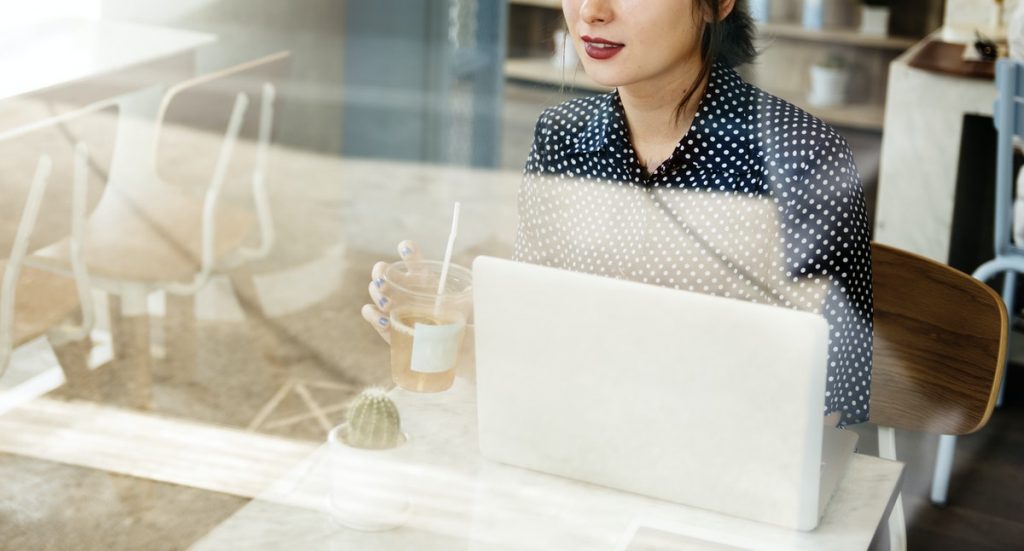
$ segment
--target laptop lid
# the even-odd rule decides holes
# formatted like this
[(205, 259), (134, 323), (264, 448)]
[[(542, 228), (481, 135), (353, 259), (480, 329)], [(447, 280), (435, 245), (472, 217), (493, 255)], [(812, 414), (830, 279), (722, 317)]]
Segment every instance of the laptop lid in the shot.
[(488, 459), (760, 521), (806, 530), (817, 525), (828, 326), (819, 315), (481, 256), (473, 262), (480, 453)]

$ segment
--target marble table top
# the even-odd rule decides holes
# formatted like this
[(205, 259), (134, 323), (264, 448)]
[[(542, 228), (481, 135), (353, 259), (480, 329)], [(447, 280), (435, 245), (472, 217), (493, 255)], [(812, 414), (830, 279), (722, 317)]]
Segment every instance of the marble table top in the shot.
[(398, 390), (391, 392), (404, 417), (404, 429), (410, 436), (410, 441), (369, 476), (379, 476), (383, 486), (411, 497), (411, 507), (401, 527), (377, 532), (355, 530), (338, 524), (331, 515), (331, 498), (339, 499), (331, 478), (337, 476), (331, 450), (326, 444), (294, 468), (290, 473), (195, 544), (193, 550), (237, 549), (470, 549), (474, 550), (533, 549), (817, 549), (840, 550), (866, 549), (894, 500), (902, 478), (903, 464), (856, 453), (818, 528), (811, 532), (799, 532), (487, 461), (477, 451), (475, 388), (471, 381), (460, 377), (452, 389), (440, 394), (416, 394)]

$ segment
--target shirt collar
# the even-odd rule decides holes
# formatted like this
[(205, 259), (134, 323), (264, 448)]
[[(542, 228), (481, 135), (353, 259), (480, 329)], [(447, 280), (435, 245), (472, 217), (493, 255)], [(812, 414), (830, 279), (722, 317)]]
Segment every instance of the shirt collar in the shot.
[[(750, 163), (760, 156), (754, 131), (757, 89), (745, 82), (733, 68), (719, 62), (712, 67), (708, 83), (690, 128), (680, 141), (671, 157), (671, 163), (677, 166), (686, 164), (717, 171), (735, 173), (745, 172)], [(625, 116), (618, 90), (600, 96), (599, 113), (589, 119), (573, 146), (576, 153), (595, 153), (616, 145), (630, 150)], [(739, 142), (738, 147), (728, 148), (728, 142)]]
[(609, 147), (611, 139), (620, 129), (624, 132), (627, 127), (623, 109), (617, 90), (598, 96), (598, 107), (577, 137), (574, 144), (574, 151), (579, 154), (593, 153), (604, 150)]

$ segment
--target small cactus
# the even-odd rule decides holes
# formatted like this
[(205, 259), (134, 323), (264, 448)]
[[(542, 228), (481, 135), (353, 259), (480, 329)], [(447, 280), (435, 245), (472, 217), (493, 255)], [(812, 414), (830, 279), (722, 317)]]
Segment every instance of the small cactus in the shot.
[(387, 449), (394, 448), (403, 443), (405, 438), (401, 431), (399, 411), (396, 406), (383, 389), (375, 388), (367, 388), (351, 404), (348, 411), (348, 427), (347, 434), (344, 439), (347, 444), (356, 448), (371, 449)]

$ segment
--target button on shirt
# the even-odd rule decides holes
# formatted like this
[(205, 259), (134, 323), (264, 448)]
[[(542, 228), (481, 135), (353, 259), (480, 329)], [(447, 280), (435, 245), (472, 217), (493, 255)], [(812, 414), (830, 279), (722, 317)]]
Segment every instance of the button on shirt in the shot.
[(867, 421), (872, 355), (872, 302), (869, 228), (861, 184), (847, 142), (828, 125), (796, 107), (745, 82), (731, 67), (715, 64), (691, 126), (670, 157), (650, 175), (643, 171), (631, 145), (624, 110), (617, 92), (572, 100), (544, 111), (538, 121), (519, 196), (519, 219), (513, 256), (515, 260), (821, 313), (830, 324), (825, 413), (841, 411), (841, 425)]

